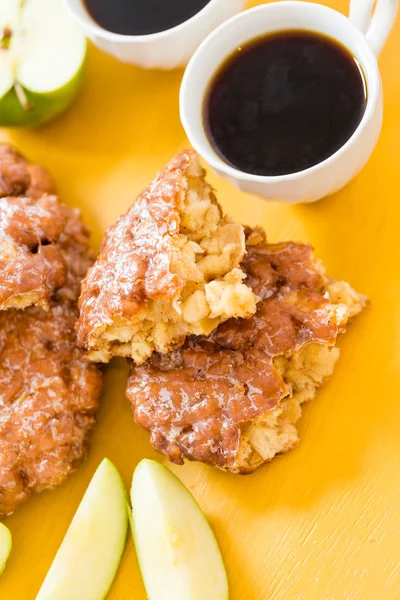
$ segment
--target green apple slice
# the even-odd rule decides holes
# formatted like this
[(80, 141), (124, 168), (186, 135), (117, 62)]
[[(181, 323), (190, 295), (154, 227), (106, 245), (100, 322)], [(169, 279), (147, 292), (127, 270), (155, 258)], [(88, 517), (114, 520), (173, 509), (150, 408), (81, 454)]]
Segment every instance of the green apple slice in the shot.
[(0, 0), (0, 126), (34, 125), (48, 121), (63, 112), (73, 100), (81, 82), (86, 53), (86, 40), (79, 27), (69, 14), (61, 0)]
[(36, 600), (101, 600), (105, 598), (111, 586), (120, 563), (125, 545), (128, 527), (127, 497), (123, 481), (118, 471), (108, 459), (104, 459), (95, 473), (89, 485), (38, 594)]
[(140, 568), (149, 600), (227, 600), (229, 595), (227, 577), (222, 557), (217, 542), (211, 529), (199, 506), (188, 490), (170, 470), (155, 461), (145, 459), (140, 462), (134, 473), (131, 492), (133, 520), (133, 535)]
[(12, 538), (11, 533), (7, 527), (4, 524), (0, 523), (0, 576), (4, 572), (6, 565), (8, 559), (11, 552), (12, 546)]

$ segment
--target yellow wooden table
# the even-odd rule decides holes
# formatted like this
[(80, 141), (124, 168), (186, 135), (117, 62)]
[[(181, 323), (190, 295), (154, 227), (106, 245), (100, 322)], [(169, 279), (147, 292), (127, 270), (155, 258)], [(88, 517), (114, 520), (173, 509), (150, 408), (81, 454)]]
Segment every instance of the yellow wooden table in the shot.
[[(192, 490), (216, 531), (228, 569), (232, 600), (395, 600), (400, 598), (400, 95), (400, 35), (398, 22), (380, 60), (385, 93), (385, 119), (383, 132), (376, 151), (361, 175), (337, 195), (313, 205), (292, 207), (271, 203), (240, 193), (211, 172), (210, 177), (228, 214), (247, 223), (264, 225), (271, 240), (288, 239), (311, 241), (333, 277), (346, 279), (373, 301), (340, 342), (342, 354), (332, 379), (306, 409), (300, 424), (301, 443), (297, 448), (249, 477), (230, 476), (195, 463), (173, 469)], [(178, 93), (182, 72), (151, 72), (124, 65), (90, 48), (86, 83), (74, 107), (62, 119), (40, 130), (2, 132), (1, 138), (11, 140), (33, 160), (48, 166), (57, 180), (64, 201), (80, 207), (93, 232), (93, 243), (97, 248), (104, 229), (134, 201), (137, 194), (177, 151), (188, 145), (178, 115)], [(103, 398), (90, 456), (78, 473), (59, 489), (33, 498), (6, 521), (13, 534), (14, 550), (0, 584), (0, 600), (33, 600), (94, 470), (105, 455), (114, 461), (129, 486), (134, 467), (142, 457), (157, 457), (148, 444), (148, 436), (134, 424), (130, 407), (124, 398), (125, 364), (116, 360), (107, 368)], [(130, 540), (109, 600), (144, 600), (145, 596)], [(328, 5), (346, 12), (347, 0), (325, 0)]]

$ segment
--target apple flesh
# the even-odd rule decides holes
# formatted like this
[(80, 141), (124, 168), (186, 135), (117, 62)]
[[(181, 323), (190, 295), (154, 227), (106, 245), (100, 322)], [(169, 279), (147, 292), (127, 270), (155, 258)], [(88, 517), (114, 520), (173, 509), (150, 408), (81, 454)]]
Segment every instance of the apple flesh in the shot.
[(140, 462), (134, 473), (131, 492), (133, 523), (133, 536), (143, 580), (149, 600), (227, 600), (229, 595), (227, 577), (222, 557), (217, 542), (209, 525), (200, 508), (188, 490), (170, 470), (155, 461), (145, 459)]
[(10, 532), (8, 528), (4, 524), (0, 523), (0, 575), (3, 573), (12, 548), (12, 537)]
[(128, 528), (127, 496), (124, 484), (118, 471), (108, 459), (104, 459), (95, 473), (89, 485), (38, 594), (36, 600), (101, 600), (105, 598), (111, 586), (119, 566), (125, 546)]
[(64, 111), (71, 103), (81, 84), (86, 54), (86, 41), (83, 34), (60, 0), (0, 0), (0, 126), (38, 125), (54, 118)]

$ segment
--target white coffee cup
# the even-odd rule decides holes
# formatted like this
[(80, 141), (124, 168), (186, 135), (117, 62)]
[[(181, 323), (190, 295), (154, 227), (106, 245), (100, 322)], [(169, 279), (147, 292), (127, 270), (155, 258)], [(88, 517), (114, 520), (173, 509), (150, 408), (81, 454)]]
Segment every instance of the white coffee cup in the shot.
[[(112, 55), (121, 61), (147, 68), (171, 69), (186, 65), (198, 46), (211, 31), (226, 20), (239, 12), (244, 6), (247, 0), (211, 0), (197, 13), (191, 18), (177, 26), (167, 30), (147, 35), (122, 35), (105, 30), (92, 19), (86, 8), (83, 0), (64, 0), (71, 13), (78, 21), (89, 39), (102, 50)], [(109, 0), (110, 4), (115, 0)]]
[[(382, 88), (377, 58), (393, 25), (397, 10), (397, 0), (378, 0), (373, 14), (374, 0), (351, 0), (349, 18), (334, 10), (322, 5), (300, 1), (284, 1), (261, 5), (237, 15), (219, 27), (204, 40), (190, 61), (183, 78), (180, 94), (180, 108), (181, 120), (191, 144), (215, 171), (243, 191), (257, 194), (267, 199), (282, 201), (288, 203), (313, 202), (337, 191), (352, 179), (366, 164), (377, 142), (382, 127)], [(359, 61), (367, 83), (367, 104), (362, 120), (349, 140), (335, 153), (315, 166), (302, 171), (280, 176), (262, 176), (249, 174), (236, 169), (225, 162), (214, 150), (207, 136), (203, 123), (203, 107), (205, 94), (217, 69), (234, 51), (237, 47), (262, 35), (283, 30), (303, 30), (322, 33), (336, 40), (347, 48)]]

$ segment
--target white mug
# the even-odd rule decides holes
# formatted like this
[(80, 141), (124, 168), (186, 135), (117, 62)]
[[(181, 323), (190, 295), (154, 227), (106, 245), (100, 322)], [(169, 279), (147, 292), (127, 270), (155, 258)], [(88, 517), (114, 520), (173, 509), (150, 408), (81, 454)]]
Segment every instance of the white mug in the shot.
[[(83, 0), (63, 0), (74, 18), (78, 21), (88, 38), (102, 50), (112, 55), (123, 62), (137, 65), (146, 68), (172, 69), (186, 65), (198, 46), (211, 31), (226, 20), (239, 12), (244, 6), (247, 0), (211, 0), (197, 13), (193, 17), (170, 29), (146, 35), (123, 35), (111, 32), (103, 28), (95, 22), (87, 11)], [(115, 0), (109, 0), (110, 4)]]
[[(288, 203), (313, 202), (337, 191), (352, 179), (366, 164), (378, 140), (382, 124), (382, 87), (377, 58), (393, 25), (397, 10), (397, 0), (378, 0), (373, 13), (374, 0), (351, 0), (349, 18), (334, 10), (322, 5), (299, 1), (284, 1), (261, 5), (237, 15), (219, 27), (204, 40), (190, 61), (183, 78), (180, 94), (180, 108), (181, 120), (191, 144), (215, 171), (243, 191), (257, 194), (267, 199), (282, 201)], [(237, 47), (262, 35), (278, 31), (295, 29), (318, 32), (333, 38), (346, 47), (359, 62), (366, 80), (368, 93), (365, 113), (353, 135), (339, 150), (325, 160), (305, 170), (281, 176), (259, 176), (240, 171), (226, 163), (214, 150), (207, 136), (203, 123), (203, 106), (205, 94), (217, 69), (234, 51)]]

